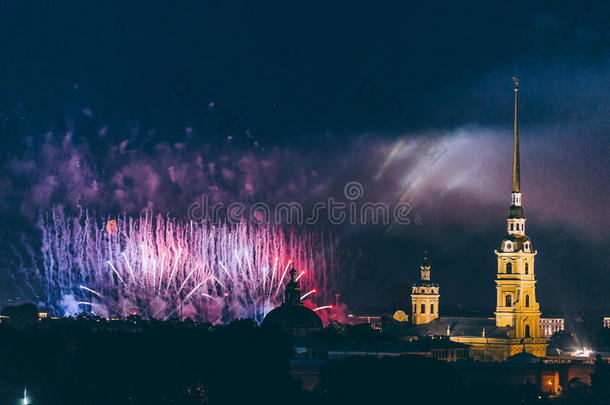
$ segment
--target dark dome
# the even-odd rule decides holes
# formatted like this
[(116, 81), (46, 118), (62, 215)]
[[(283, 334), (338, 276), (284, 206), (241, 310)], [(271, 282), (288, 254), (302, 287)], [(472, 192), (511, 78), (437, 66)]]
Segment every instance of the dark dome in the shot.
[(304, 306), (301, 299), (300, 289), (298, 281), (296, 277), (296, 272), (294, 265), (290, 271), (290, 280), (286, 285), (284, 302), (281, 306), (269, 312), (265, 317), (261, 326), (273, 326), (285, 329), (304, 329), (323, 328), (322, 322), (318, 315), (312, 310)]
[[(503, 238), (501, 245), (500, 251), (507, 252), (519, 252), (517, 251), (533, 252), (534, 250), (530, 238), (524, 235), (508, 235)], [(526, 242), (528, 243), (526, 247)]]
[(265, 326), (276, 326), (285, 329), (301, 329), (322, 328), (323, 326), (320, 317), (312, 310), (302, 305), (288, 305), (284, 304), (279, 307), (274, 309), (267, 314), (264, 319), (262, 325)]

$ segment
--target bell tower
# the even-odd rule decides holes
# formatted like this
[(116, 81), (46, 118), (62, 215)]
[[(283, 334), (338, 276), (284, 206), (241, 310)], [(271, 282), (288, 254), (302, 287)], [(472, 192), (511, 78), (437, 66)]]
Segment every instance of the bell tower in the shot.
[(536, 339), (544, 337), (540, 326), (540, 310), (535, 293), (534, 257), (537, 253), (533, 248), (532, 241), (525, 235), (525, 217), (521, 199), (518, 114), (518, 79), (514, 77), (515, 106), (514, 117), (514, 132), (511, 203), (507, 220), (507, 234), (501, 243), (500, 250), (496, 250), (497, 260), (497, 268), (496, 287), (497, 291), (496, 326), (501, 327), (512, 327), (511, 337), (528, 342), (527, 339)]
[(420, 281), (413, 285), (411, 297), (412, 303), (412, 323), (416, 325), (427, 323), (438, 318), (439, 308), (439, 287), (437, 283), (431, 282), (430, 267), (427, 256), (427, 252), (425, 252), (424, 261), (420, 266)]

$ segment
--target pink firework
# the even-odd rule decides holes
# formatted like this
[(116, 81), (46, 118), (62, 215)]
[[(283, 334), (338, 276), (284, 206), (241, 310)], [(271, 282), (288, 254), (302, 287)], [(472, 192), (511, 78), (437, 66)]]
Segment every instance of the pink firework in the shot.
[[(336, 261), (332, 239), (323, 233), (291, 229), (270, 225), (183, 222), (150, 214), (134, 218), (126, 216), (98, 221), (87, 213), (68, 218), (61, 210), (54, 210), (41, 220), (43, 237), (42, 248), (44, 269), (41, 281), (50, 307), (61, 314), (70, 315), (80, 312), (91, 312), (105, 317), (124, 316), (135, 313), (145, 318), (167, 319), (171, 317), (190, 318), (214, 323), (225, 322), (240, 318), (252, 318), (260, 322), (266, 313), (281, 303), (289, 267), (293, 263), (299, 272), (302, 291), (317, 291), (307, 297), (307, 306), (323, 305), (330, 300), (336, 281)], [(107, 224), (112, 220), (115, 232), (107, 232)]]

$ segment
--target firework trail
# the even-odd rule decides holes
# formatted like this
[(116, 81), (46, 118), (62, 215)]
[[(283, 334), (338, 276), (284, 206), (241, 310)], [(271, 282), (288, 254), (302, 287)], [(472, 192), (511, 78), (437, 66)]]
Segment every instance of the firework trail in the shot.
[(62, 210), (56, 209), (41, 217), (40, 224), (42, 232), (42, 268), (38, 282), (47, 298), (47, 305), (60, 315), (70, 315), (81, 312), (91, 312), (105, 317), (124, 316), (135, 313), (145, 318), (164, 319), (178, 317), (218, 323), (248, 317), (260, 322), (266, 313), (281, 303), (288, 269), (293, 261), (299, 273), (302, 291), (316, 290), (316, 295), (308, 297), (307, 304), (313, 308), (329, 301), (336, 281), (335, 254), (331, 239), (323, 234), (306, 231), (285, 230), (278, 226), (267, 225), (182, 222), (149, 213), (136, 218), (125, 216), (120, 218), (97, 220), (86, 212), (70, 218)]

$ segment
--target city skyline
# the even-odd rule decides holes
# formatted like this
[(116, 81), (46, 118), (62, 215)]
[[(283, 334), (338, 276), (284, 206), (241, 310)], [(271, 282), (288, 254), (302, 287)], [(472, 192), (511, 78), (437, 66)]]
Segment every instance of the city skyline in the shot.
[[(322, 224), (336, 232), (343, 283), (336, 288), (343, 302), (354, 311), (381, 310), (407, 298), (411, 282), (416, 279), (423, 250), (428, 250), (436, 279), (442, 286), (445, 305), (493, 309), (494, 251), (499, 246), (509, 188), (512, 119), (511, 76), (517, 73), (521, 81), (520, 106), (523, 193), (531, 225), (527, 228), (542, 253), (537, 264), (538, 295), (545, 312), (610, 310), (606, 291), (610, 250), (607, 182), (609, 170), (608, 71), (610, 55), (602, 9), (561, 6), (550, 8), (499, 6), (473, 12), (460, 7), (441, 13), (427, 5), (414, 9), (402, 5), (394, 16), (356, 3), (348, 9), (329, 5), (321, 15), (304, 9), (298, 19), (282, 16), (283, 8), (246, 5), (228, 11), (223, 4), (193, 4), (166, 17), (159, 7), (64, 5), (45, 18), (44, 6), (22, 18), (18, 8), (4, 5), (1, 46), (14, 62), (3, 67), (4, 94), (0, 112), (2, 119), (1, 236), (7, 251), (2, 264), (2, 298), (26, 295), (22, 278), (9, 273), (24, 262), (13, 246), (22, 239), (36, 239), (38, 215), (58, 204), (73, 212), (82, 206), (101, 216), (139, 215), (144, 209), (186, 220), (189, 207), (205, 193), (215, 202), (267, 203), (294, 202), (309, 206), (332, 197), (345, 201), (344, 186), (352, 181), (362, 185), (363, 195), (357, 202), (409, 203), (408, 225)], [(77, 21), (71, 17), (77, 9), (84, 17)], [(460, 294), (467, 287), (480, 294)], [(82, 20), (99, 28), (88, 31)]]

